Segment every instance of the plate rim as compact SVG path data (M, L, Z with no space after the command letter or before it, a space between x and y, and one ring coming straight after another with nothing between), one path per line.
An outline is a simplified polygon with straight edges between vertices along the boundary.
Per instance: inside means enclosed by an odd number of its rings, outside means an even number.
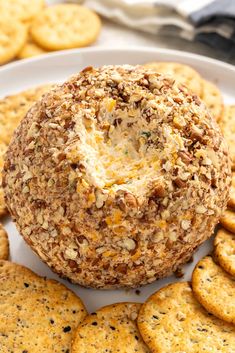
M235 75L235 65L216 59L207 56L186 51L164 48L154 48L147 46L134 46L130 48L123 46L110 48L105 46L103 47L96 47L80 48L65 50L57 51L44 54L30 58L23 59L16 61L8 63L0 67L0 74L6 71L13 69L18 68L25 65L36 62L45 61L46 59L60 57L60 56L64 57L75 54L98 53L105 53L109 52L112 53L125 51L126 52L142 52L146 52L154 54L167 54L170 56L176 55L178 58L196 60L196 61L217 66L233 72Z
M135 289L128 292L124 289L110 290L92 290L80 287L79 285L72 285L55 274L51 272L50 268L45 265L39 257L29 247L30 253L28 253L28 247L19 232L14 229L16 225L8 216L4 221L4 225L9 232L12 258L14 258L14 262L18 263L30 269L41 276L55 279L64 284L80 297L84 302L89 311L93 311L102 306L111 303L123 301L132 301L143 302L151 295L165 285L172 282L184 281L191 277L192 269L195 263L189 264L185 270L186 278L180 279L167 277L159 281L154 281L151 285L142 286L140 295L135 294ZM232 77L235 73L235 66L205 56L179 50L160 48L155 48L144 46L134 46L130 48L124 46L113 48L104 47L100 48L94 47L79 49L60 51L18 61L7 64L0 68L0 74L7 75L14 83L14 76L10 76L13 70L27 70L28 65L34 67L35 64L43 65L47 64L47 60L52 60L58 58L66 61L67 57L74 56L83 59L83 55L90 55L92 54L105 55L107 52L110 56L116 53L137 53L144 52L153 55L168 55L170 60L174 55L174 61L178 60L190 64L190 60L193 66L197 64L213 65L214 70L218 69L227 71L227 74L232 73ZM194 254L194 259L201 259L206 254L213 238L209 238L209 244L204 242L200 249L198 254ZM19 258L15 246L16 242L21 254ZM18 239L14 244L12 240L16 235ZM24 254L28 254L24 260ZM19 236L22 241L19 243Z

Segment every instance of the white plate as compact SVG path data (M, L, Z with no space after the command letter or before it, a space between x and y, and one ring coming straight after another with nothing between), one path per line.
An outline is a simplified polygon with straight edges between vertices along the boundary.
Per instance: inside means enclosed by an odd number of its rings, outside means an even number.
M216 83L223 92L226 103L235 103L234 85L235 79L235 67L209 58L188 53L162 49L157 50L153 49L140 48L124 49L90 49L74 50L54 53L36 58L24 60L4 66L0 70L0 96L5 96L39 84L62 81L86 66L92 65L97 66L108 64L139 64L151 61L172 61L179 62L191 65L197 70L206 78ZM62 280L56 275L33 253L20 236L10 218L4 220L4 224L10 236L10 241L11 259L15 262L22 264L30 268L37 273L44 276L57 279L69 287L83 299L89 311L92 311L100 307L114 302L127 301L143 301L151 294L164 285L177 280L174 276L156 282L140 288L140 294L137 294L135 290L116 290L108 291L88 289L83 288L77 285L73 285L66 281ZM192 271L197 261L203 256L209 253L212 248L212 241L210 240L201 246L194 257L194 262L185 266L185 276L182 280L190 280Z

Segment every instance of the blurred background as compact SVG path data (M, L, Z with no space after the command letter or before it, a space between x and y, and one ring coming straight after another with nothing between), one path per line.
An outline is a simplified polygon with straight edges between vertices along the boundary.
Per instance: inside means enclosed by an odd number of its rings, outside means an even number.
M33 0L0 0L0 8L4 9L3 13L10 18L17 14L17 10L12 11L11 4L20 7L18 3L23 3L24 8L27 13L27 1L29 7L35 7L35 12L30 18L22 21L27 28L27 40L23 40L18 49L11 55L0 61L2 65L12 60L26 58L44 53L55 49L45 47L41 42L37 40L37 36L32 36L30 31L35 21L40 22L41 12L45 11L47 6L55 6L61 3L82 5L97 13L101 20L101 28L90 42L70 45L73 47L89 46L102 47L121 47L146 46L154 48L168 48L191 52L208 56L234 64L235 60L235 0L83 0L64 1L56 0L40 0L41 8L36 10L39 1ZM0 58L3 44L1 40L7 42L11 36L4 38L5 32L4 23L0 22ZM60 49L66 49L62 44Z
M118 46L119 45L139 45L168 48L188 51L212 57L235 64L235 0L125 0L87 0L82 3L87 6L94 9L103 16L103 28L98 45Z

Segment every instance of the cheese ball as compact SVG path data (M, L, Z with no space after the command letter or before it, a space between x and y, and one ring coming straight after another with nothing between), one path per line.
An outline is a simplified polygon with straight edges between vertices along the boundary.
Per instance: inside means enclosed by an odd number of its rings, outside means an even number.
M3 175L3 184L7 206L23 238L48 266L59 275L83 286L98 288L138 287L169 275L190 258L195 249L211 235L227 203L231 177L228 149L220 130L203 103L184 86L177 84L172 77L167 77L142 67L125 65L96 68L88 67L63 84L56 87L48 93L31 108L17 130L7 152Z

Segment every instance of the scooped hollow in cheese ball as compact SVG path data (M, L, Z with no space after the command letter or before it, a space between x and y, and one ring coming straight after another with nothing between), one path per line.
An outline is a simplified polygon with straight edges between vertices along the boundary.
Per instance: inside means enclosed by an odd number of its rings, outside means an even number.
M84 286L100 288L135 287L146 284L170 274L191 257L194 250L210 236L227 204L231 175L227 146L216 122L212 119L203 103L184 86L180 86L171 78L156 73L143 67L123 66L88 67L51 91L33 106L21 123L8 150L3 175L3 182L7 205L22 235L36 253L58 274Z

